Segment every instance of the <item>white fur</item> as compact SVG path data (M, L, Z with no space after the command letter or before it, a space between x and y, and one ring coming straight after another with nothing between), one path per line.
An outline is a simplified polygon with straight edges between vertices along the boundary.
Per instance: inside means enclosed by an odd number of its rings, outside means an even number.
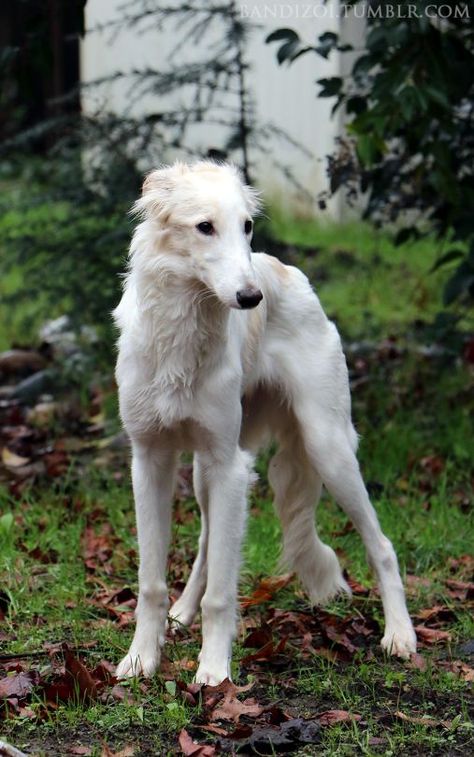
M270 463L269 476L283 529L285 560L297 571L313 603L321 603L340 591L349 591L334 551L320 541L315 528L314 509L323 483L352 520L361 535L377 577L387 624L382 647L404 657L415 651L416 639L408 613L394 549L382 532L362 480L355 454L357 440L351 421L347 370L337 330L325 315L305 275L263 253L252 253L244 225L257 208L257 197L232 166L200 162L190 166L179 164L152 172L145 181L143 195L135 206L143 219L135 231L130 252L130 267L122 299L114 314L120 332L117 375L122 419L133 446L132 472L140 557L137 623L131 648L118 667L117 675L153 674L159 663L168 609L165 569L169 542L174 475L180 451L194 451L194 486L203 521L198 553L188 584L170 613L175 623L189 624L201 606L203 641L196 681L215 685L230 675L231 646L236 627L236 602L241 542L246 521L246 492L251 479L252 453L271 436L278 442L278 451ZM263 293L263 300L255 309L240 310L235 293L244 290ZM196 225L212 221L215 233L206 237Z

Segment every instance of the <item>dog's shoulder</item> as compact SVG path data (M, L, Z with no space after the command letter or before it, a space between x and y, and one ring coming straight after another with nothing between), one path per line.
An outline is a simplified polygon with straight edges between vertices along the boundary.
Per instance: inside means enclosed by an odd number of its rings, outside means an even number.
M278 258L263 252L252 253L252 263L257 273L260 284L268 300L279 303L283 300L296 301L301 305L306 302L309 306L320 308L319 301L307 276L296 266L284 264Z

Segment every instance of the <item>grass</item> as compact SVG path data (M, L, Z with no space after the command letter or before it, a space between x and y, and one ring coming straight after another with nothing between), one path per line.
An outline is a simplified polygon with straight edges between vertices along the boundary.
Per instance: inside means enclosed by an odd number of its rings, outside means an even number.
M450 641L424 648L425 670L385 657L378 648L379 631L369 637L366 646L353 656L328 659L322 654L305 652L291 630L281 665L277 658L249 665L240 662L250 652L243 645L243 630L235 643L234 676L238 682L256 681L250 695L265 703L278 702L291 716L312 718L327 710L346 710L361 718L321 728L319 743L296 747L296 755L355 755L467 754L472 752L469 683L451 669L454 660L470 664L462 645L474 636L472 605L453 596L446 579L468 579L460 559L472 551L472 486L474 451L469 400L472 375L459 362L443 364L446 358L427 359L412 351L403 336L416 318L437 312L441 279L423 276L433 257L421 243L406 250L394 249L383 236L376 237L360 224L334 229L276 216L272 229L287 242L319 248L304 264L315 279L324 308L335 315L347 339L399 334L395 354L377 350L348 359L355 383L353 395L354 418L361 437L360 460L378 515L398 554L403 575L408 577L410 613L442 604L448 617L439 627L450 633ZM134 626L121 627L100 598L105 593L136 585L137 556L126 454L104 447L79 454L66 473L11 497L7 483L0 491L0 590L7 593L11 611L0 625L1 654L29 654L28 664L40 671L48 666L47 644L67 641L93 667L102 659L116 662L126 650ZM185 701L170 678L190 682L199 647L199 628L193 628L165 649L172 675L157 675L147 687L129 682L130 700L107 698L89 703L75 699L45 712L39 692L30 704L31 711L0 721L0 736L37 755L66 754L73 745L89 745L92 755L101 755L104 742L115 749L134 743L138 754L177 754L177 733L185 726L201 741L213 738L196 727L203 712ZM263 457L258 463L260 481L252 496L240 591L250 596L260 578L274 574L278 568L280 528L272 510ZM351 576L366 587L373 584L359 539L333 501L325 497L318 508L318 527L322 538L334 547ZM192 500L186 497L178 503L169 568L171 591L177 594L190 570L198 529ZM310 612L299 584L292 582L271 600L244 613L244 624L270 623L274 609ZM367 618L380 626L382 619L379 597L373 592L333 603L329 609L335 618ZM89 565L85 561L87 528L102 538L103 557L97 549ZM113 397L108 394L102 405L113 408Z
M278 209L272 209L265 224L274 237L289 244L306 248L305 254L297 251L293 259L297 265L302 265L314 284L327 313L338 325L346 338L384 337L393 331L399 333L411 328L417 319L430 320L440 311L441 292L447 269L441 269L434 273L430 273L433 262L445 252L447 243L428 238L396 247L389 233L383 230L376 230L368 224L355 221L342 224L323 224L314 219L294 219Z

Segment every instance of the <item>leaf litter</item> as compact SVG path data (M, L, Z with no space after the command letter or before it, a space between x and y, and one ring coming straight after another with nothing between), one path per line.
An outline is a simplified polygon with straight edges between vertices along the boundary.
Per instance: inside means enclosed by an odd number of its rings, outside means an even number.
M261 754L293 750L321 741L321 729L363 722L362 714L348 710L316 708L301 718L286 696L296 687L291 672L295 660L310 662L319 657L341 666L356 660L371 661L380 632L377 622L367 610L367 601L379 603L377 592L346 576L356 602L364 603L364 612L337 613L306 607L289 611L275 607L281 591L294 579L292 574L261 578L249 594L241 598L244 655L241 659L241 677L253 677L253 683L241 687L227 680L217 687L202 687L182 679L194 672L196 661L186 656L184 645L177 660L163 662L161 674L176 683L176 694L191 710L190 725L180 731L178 741L182 754L206 757L238 748ZM126 443L115 444L103 436L106 430L99 393L91 394L91 407L81 412L74 402L50 400L26 403L0 388L0 481L7 485L12 497L21 497L27 486L63 477L73 461L81 466L81 458L90 462L94 455L126 451ZM65 642L49 643L35 653L14 656L0 654L0 718L45 721L61 703L133 703L132 691L115 678L113 665L107 659L89 663L96 643L93 639L78 650ZM81 541L88 582L93 588L86 601L96 610L98 621L125 626L132 624L137 597L132 589L117 582L116 558L136 562L136 552L122 553L123 546L100 510L89 510ZM453 641L452 631L446 629L456 618L456 602L472 603L474 592L474 559L469 554L449 560L450 577L443 580L450 605L438 603L418 611L415 620L421 650L405 667L425 671L429 661L421 651ZM428 493L433 479L443 474L446 462L437 455L426 455L412 465L419 468L421 485ZM45 366L42 356L18 356L20 372L8 358L2 363L11 388L16 376L30 375ZM467 683L474 681L474 670L463 660L439 659L437 667ZM170 556L171 586L175 597L182 591L189 555ZM395 718L418 726L449 728L450 721L396 709ZM184 503L192 494L192 467L187 463L179 470L177 504ZM54 564L58 557L54 550L25 544L20 547L36 564ZM415 595L421 589L432 592L432 580L412 574L407 580ZM102 757L128 757L136 752L130 743L117 752L103 742ZM0 623L8 619L11 605L10 595L0 587ZM281 700L269 702L265 686L272 682L280 685ZM177 521L182 524L195 517L189 508L178 506ZM92 754L91 747L79 744L68 749L71 754ZM67 506L79 510L82 504L71 500ZM142 693L147 692L148 682L140 683ZM214 743L201 743L212 736Z

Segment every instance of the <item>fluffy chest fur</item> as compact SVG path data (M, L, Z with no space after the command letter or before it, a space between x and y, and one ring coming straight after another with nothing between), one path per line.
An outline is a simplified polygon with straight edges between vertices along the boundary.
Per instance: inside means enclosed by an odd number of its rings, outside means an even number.
M178 427L184 421L199 420L200 401L203 394L208 394L213 383L227 382L236 402L240 400L246 378L256 363L259 349L262 313L231 313L207 292L198 287L168 278L151 289L131 275L127 283L122 300L114 314L116 322L121 330L116 375L120 390L121 412L127 429L132 433L145 433Z

